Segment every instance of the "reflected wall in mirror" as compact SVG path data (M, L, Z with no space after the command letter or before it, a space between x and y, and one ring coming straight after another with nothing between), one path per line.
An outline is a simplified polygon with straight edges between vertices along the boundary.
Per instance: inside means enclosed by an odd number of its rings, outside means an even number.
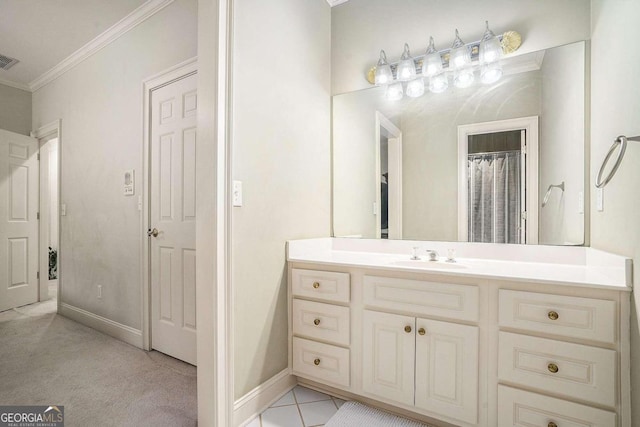
M334 237L348 237L567 245L579 245L584 243L585 135L585 88L586 42L580 42L532 53L503 59L504 77L492 85L477 84L465 89L454 88L442 94L427 93L423 97L389 101L384 98L385 87L379 87L333 96L333 215Z

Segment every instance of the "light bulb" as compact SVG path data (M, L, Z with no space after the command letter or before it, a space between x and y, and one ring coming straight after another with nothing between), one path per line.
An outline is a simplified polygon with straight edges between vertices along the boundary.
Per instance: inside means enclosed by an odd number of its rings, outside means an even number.
M377 64L375 72L375 85L385 85L391 83L393 80L393 76L391 68L387 61L385 52L382 49L380 52L380 58Z
M388 100L393 101L397 101L403 98L403 88L401 83L395 83L388 86L385 93L385 98Z
M474 73L472 68L468 67L460 70L456 70L454 73L454 85L459 88L464 88L468 87L472 85L475 79Z
M425 92L425 88L424 81L422 77L418 77L407 84L406 94L410 97L415 98L422 96Z
M454 70L463 68L471 64L471 58L469 50L460 37L457 28L456 30L456 37L452 46L450 53L450 59L449 64L450 68Z
M436 49L434 45L434 41L433 37L430 37L430 42L423 61L423 66L422 71L425 76L430 77L440 73L443 69L442 59L440 55Z
M490 63L482 65L481 70L481 79L482 83L487 84L491 84L497 82L502 77L503 73L502 67L499 62Z
M490 30L488 25L488 21L485 21L486 25L486 29L484 34L481 40L479 48L479 60L481 64L485 64L495 62L501 59L502 53L502 47L500 41L496 35Z
M429 90L433 93L441 93L447 90L448 86L448 80L446 74L443 72L439 74L431 77L430 76L429 85Z
M412 57L411 57L408 44L405 43L404 47L404 51L401 57L401 59L397 67L396 74L397 80L402 81L409 81L415 79L416 75L416 70L415 63Z

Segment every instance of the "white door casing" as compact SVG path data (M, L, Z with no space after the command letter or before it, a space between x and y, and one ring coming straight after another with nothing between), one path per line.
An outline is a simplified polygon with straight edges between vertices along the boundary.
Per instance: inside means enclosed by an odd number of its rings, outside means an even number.
M0 270L0 311L36 302L38 298L38 214L39 183L38 160L38 143L36 139L0 129L0 201Z
M158 230L157 236L150 236L151 318L151 347L162 352L195 365L196 361L196 296L195 292L196 256L195 246L196 196L195 170L196 148L197 76L193 73L151 92L150 160L150 228Z
M402 159L402 131L380 112L376 111L375 126L375 136L376 140L375 145L375 173L374 182L376 198L375 202L376 210L376 237L381 239L381 211L382 207L380 189L381 167L380 139L383 134L388 137L388 223L389 239L402 239L402 182L403 178Z
M59 210L58 157L59 153L57 137L39 139L40 151L40 199L39 250L40 256L39 269L41 273L39 295L40 302L49 298L49 284L55 284L57 280L49 280L49 246L54 247L59 252L59 221L58 214ZM60 269L58 257L58 274Z
M524 153L526 174L523 182L526 193L525 202L521 209L526 213L522 216L526 217L526 230L524 244L538 244L538 198L539 152L538 148L539 138L538 116L527 117L479 123L458 126L458 241L464 242L468 241L468 179L467 175L468 139L470 135L519 130L524 131L526 138Z

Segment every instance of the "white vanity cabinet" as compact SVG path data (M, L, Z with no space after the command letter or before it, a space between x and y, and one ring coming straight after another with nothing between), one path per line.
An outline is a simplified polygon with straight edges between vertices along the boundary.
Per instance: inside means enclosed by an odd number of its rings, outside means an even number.
M302 384L422 420L433 426L494 427L631 427L630 406L629 312L630 287L559 281L492 277L455 273L457 267L443 265L441 270L410 270L356 265L351 254L346 262L334 264L297 261L289 262L290 298L290 344L292 372Z

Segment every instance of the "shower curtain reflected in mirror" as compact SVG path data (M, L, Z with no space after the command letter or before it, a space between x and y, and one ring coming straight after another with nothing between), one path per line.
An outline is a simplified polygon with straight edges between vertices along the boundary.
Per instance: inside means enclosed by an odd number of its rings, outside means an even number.
M522 222L521 211L522 199L521 176L521 151L503 151L501 152L468 154L468 185L469 191L468 210L468 236L470 242L499 243L510 243L517 244L522 243L521 232Z

